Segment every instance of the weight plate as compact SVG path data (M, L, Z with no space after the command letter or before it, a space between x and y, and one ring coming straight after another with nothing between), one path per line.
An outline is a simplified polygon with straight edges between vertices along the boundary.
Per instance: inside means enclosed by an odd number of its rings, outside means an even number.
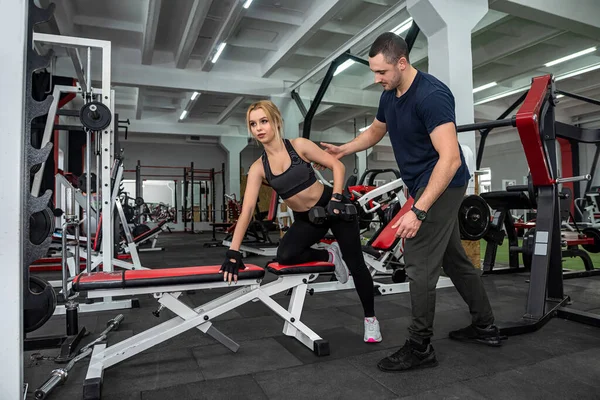
M590 227L583 229L583 233L589 238L593 238L594 240L594 244L590 244L582 245L583 248L587 251L591 253L599 253L600 251L600 230L599 230L595 228Z
M483 198L477 195L468 195L463 201L459 209L459 224L462 240L479 240L483 238L489 230L491 213L488 205Z
M528 176L528 195L532 208L537 208L537 189L533 184L531 173L529 173Z
M30 275L29 280L29 289L31 293L25 298L24 311L23 317L24 329L26 333L32 332L38 329L46 323L52 316L56 308L57 302L56 294L50 283L43 279L36 276Z
M144 204L145 203L143 198L141 197L137 197L135 200L135 204L136 206L140 206Z
M80 118L82 125L92 131L99 131L105 129L110 125L112 118L111 112L106 105L100 102L90 102L83 106L80 111Z
M526 270L530 270L532 262L533 255L535 248L535 228L532 228L527 231L523 238L522 247L522 254L523 264Z
M47 208L39 212L33 213L30 217L30 222L29 237L32 244L36 245L40 245L51 235L54 230L55 226L54 220L54 216L52 212L49 208Z

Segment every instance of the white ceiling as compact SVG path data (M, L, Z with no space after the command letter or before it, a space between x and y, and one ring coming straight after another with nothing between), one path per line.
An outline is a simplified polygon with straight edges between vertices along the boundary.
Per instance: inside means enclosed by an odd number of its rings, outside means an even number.
M187 134L215 136L237 132L245 134L244 120L245 110L250 102L274 95L290 96L290 87L296 87L308 110L333 55L348 50L364 59L369 46L378 34L391 30L410 17L403 1L385 0L254 0L247 10L242 7L244 0L56 0L55 20L37 28L42 32L105 40L112 42L112 81L116 96L116 111L121 119L130 118L129 134ZM560 76L584 67L600 64L600 52L596 51L551 67L543 66L550 61L598 45L600 37L600 2L593 0L570 2L534 0L489 0L489 12L472 31L473 87L496 81L496 86L474 94L476 120L497 118L522 92L490 101L492 96L527 87L534 76L550 73ZM358 129L370 123L375 113L381 88L373 83L373 75L366 65L355 64L334 78L312 124L313 140L324 136L346 140ZM560 119L590 127L600 126L600 107L562 97L558 112ZM557 81L558 88L587 96L600 98L600 69ZM419 69L427 71L427 39L420 33L411 53L411 61ZM57 56L55 74L76 77L71 59L62 49L55 49ZM201 93L183 121L178 120L195 90ZM217 47L224 40L228 44L215 64L210 61ZM99 77L99 68L95 64L91 75ZM45 8L50 0L37 0Z

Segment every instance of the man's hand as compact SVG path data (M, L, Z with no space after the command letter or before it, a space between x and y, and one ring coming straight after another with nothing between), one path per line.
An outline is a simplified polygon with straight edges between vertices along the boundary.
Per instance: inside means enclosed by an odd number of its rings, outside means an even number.
M410 211L400 217L400 219L391 227L394 229L398 228L395 236L402 238L411 238L415 237L423 221L418 220L414 212Z
M332 155L338 159L338 160L342 158L344 154L340 146L338 146L322 142L319 143L325 148L324 151ZM317 163L313 163L313 167L318 170L323 170L327 168Z

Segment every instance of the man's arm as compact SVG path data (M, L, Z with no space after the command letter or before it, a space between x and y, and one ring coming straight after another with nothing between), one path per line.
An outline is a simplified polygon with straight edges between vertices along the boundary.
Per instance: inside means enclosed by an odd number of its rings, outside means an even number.
M423 193L415 205L416 208L426 211L431 207L447 187L460 167L461 163L459 144L455 124L455 103L452 94L448 91L439 90L430 94L419 104L417 112L422 119L429 133L431 141L439 156L437 163L433 170L427 186Z
M449 122L435 128L430 135L432 143L439 155L439 159L434 168L426 188L421 196L414 206L421 210L427 211L439 197L447 187L457 172L461 165L461 161L458 142L454 122Z

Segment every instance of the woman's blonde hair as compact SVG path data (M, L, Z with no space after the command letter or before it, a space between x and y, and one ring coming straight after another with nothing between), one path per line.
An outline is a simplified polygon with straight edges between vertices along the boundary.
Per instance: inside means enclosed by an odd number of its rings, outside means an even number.
M272 101L268 100L261 100L250 105L247 111L246 119L248 132L251 137L252 135L250 124L250 113L258 109L262 109L266 115L266 116L275 132L275 136L280 140L284 139L283 138L283 119L280 111L276 105Z

